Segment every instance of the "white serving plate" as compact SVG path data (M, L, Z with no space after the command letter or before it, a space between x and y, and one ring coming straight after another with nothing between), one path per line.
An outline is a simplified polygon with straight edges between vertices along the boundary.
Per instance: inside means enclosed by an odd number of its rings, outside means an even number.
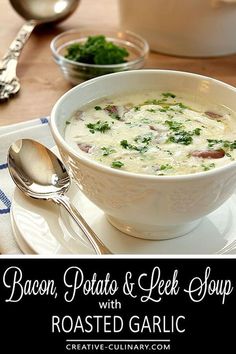
M107 220L103 212L85 197L73 183L68 195L89 224L114 254L161 255L177 255L181 254L185 255L228 254L236 254L236 216L236 193L219 208L204 218L196 229L184 236L169 240L155 241L139 239L125 234L114 228ZM93 251L83 237L81 233L65 211L50 202L34 200L26 197L16 188L13 196L11 213L13 230L17 241L23 252L43 255L64 254L93 254Z

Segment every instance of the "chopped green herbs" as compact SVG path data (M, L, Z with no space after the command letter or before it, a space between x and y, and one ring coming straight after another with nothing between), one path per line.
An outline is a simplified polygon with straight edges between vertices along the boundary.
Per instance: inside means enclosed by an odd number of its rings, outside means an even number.
M189 107L180 102L180 103L175 104L177 105L182 109L189 109Z
M65 125L68 125L72 123L69 121L64 122L67 124Z
M125 149L135 150L139 151L139 148L134 145L133 145L127 142L129 141L126 140L122 140L121 142L120 140L120 145Z
M166 103L166 99L158 99L160 100L154 99L148 99L150 100L146 100L144 103L144 105L151 105L151 104L155 105L159 105L164 103L165 101Z
M116 152L116 150L112 148L108 147L102 147L101 150L102 150L102 154L103 156L107 156L115 152Z
M165 122L166 126L167 124L169 128L174 131L179 131L182 127L183 129L183 124L179 122L171 120L172 121L166 120Z
M132 149L133 147L133 145L129 144L127 140L122 140L121 142L120 140L120 145L125 149Z
M199 136L201 131L201 128L196 128L193 130L193 134L197 136Z
M182 110L187 109L192 109L181 102L169 102L167 101L167 97L175 98L174 97L172 97L176 95L169 93L164 93L166 94L161 94L166 98L158 99L151 99L147 100L142 104L147 105L158 105L162 107L162 108L158 110L161 112L173 111L174 112L182 113Z
M100 120L98 121L97 122L93 124L93 123L86 124L86 127L89 128L90 132L93 134L96 132L94 131L102 132L100 133L105 133L106 131L110 129L110 127L107 121L103 122L101 122Z
M176 143L180 144L187 145L191 144L193 140L192 136L193 135L185 131L180 131L168 137L167 142Z
M183 144L183 145L187 145L191 144L193 140L192 136L197 135L197 136L200 135L201 128L196 128L192 131L189 132L187 131L178 130L180 129L176 127L173 129L175 131L174 135L170 135L168 139L167 138L167 142Z
M201 168L202 167L204 171L207 171L213 168L215 168L215 163L210 163L212 164L201 164Z
M164 93L162 93L162 96L166 98L174 98L177 96L175 94L168 92Z
M152 139L153 137L153 133L148 133L146 134L137 136L134 140L135 142L140 143L148 144Z
M108 114L111 118L118 120L122 119L121 118L118 113L118 107L114 105L107 105L104 109Z
M128 142L127 140L122 140L121 142L120 140L120 145L125 149L140 151L138 152L143 153L147 151L148 149L147 145L141 146L136 146L129 143Z
M225 148L227 149L228 147L231 151L232 150L236 149L236 140L232 141L224 140L211 139L207 139L208 143L208 147L211 147L209 148L215 147L216 144L218 147Z
M219 145L219 144L223 145L223 140L211 139L207 139L208 143L208 147L211 147L209 148L216 146L214 145Z
M164 164L166 165L161 165L160 168L161 171L163 171L167 170L172 169L172 166L168 164Z
M98 111L98 110L102 110L103 109L99 106L95 106L94 109Z
M121 168L123 166L125 166L123 165L125 164L120 161L113 161L111 165L111 167L116 168Z
M154 109L147 109L147 111L152 113L156 113L156 110Z
M225 155L230 158L231 161L234 161L236 159L234 158L233 157L230 153L226 152Z
M85 63L90 64L107 65L114 64L118 64L126 62L125 58L129 57L129 52L125 48L118 46L112 42L106 40L106 37L103 35L97 35L95 36L89 36L84 43L74 43L70 45L66 48L67 50L65 57L66 58L73 61Z
M119 115L115 113L110 113L109 116L114 119L119 120L121 119Z
M147 152L148 148L148 145L143 145L145 146L137 146L136 148L137 152L138 150L141 154Z
M166 152L171 156L174 155L172 154L174 153L169 150L163 150Z

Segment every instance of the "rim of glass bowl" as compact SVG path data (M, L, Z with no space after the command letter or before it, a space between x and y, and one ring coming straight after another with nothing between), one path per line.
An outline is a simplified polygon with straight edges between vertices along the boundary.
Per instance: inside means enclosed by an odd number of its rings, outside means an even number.
M98 28L94 29L74 29L63 32L55 37L50 43L50 47L54 57L58 63L62 63L62 62L79 67L84 68L122 69L123 68L125 69L139 63L145 59L149 52L149 47L148 43L144 38L137 34L131 31L125 30L117 30L113 29L105 30L99 30ZM110 40L120 38L115 36L113 38L112 34L125 34L135 38L142 44L142 54L135 59L119 64L104 64L106 65L98 64L88 64L86 63L73 61L66 58L57 52L63 47L66 46L67 42L57 48L57 42L65 36L74 33L74 34L78 33L78 39L86 38L90 35L103 34L106 36L106 33L110 33L108 37ZM127 43L129 42L132 43L132 41L126 40L121 37L120 39ZM80 36L84 33L88 32L87 36Z

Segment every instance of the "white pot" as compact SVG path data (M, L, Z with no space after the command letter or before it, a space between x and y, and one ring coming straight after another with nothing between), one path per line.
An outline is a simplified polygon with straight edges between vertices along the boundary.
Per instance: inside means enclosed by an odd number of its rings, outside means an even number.
M152 50L169 54L181 56L203 57L224 55L236 53L236 0L138 0L119 0L120 17L121 27L138 33L147 39Z

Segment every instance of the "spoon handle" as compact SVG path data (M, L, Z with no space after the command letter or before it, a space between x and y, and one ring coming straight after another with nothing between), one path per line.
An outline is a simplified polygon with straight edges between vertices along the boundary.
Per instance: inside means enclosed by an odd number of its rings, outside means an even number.
M83 232L92 246L96 253L97 254L112 254L110 250L106 247L94 232L87 223L82 216L74 206L70 203L69 198L63 195L61 195L53 197L53 201L63 206L69 213L73 219L77 224Z
M16 68L18 63L18 59L24 45L28 39L33 30L37 24L35 20L32 20L27 22L23 25L13 41L10 46L8 50L0 62L0 99L6 99L10 97L10 95L14 94L18 92L20 88L20 84L16 74Z

